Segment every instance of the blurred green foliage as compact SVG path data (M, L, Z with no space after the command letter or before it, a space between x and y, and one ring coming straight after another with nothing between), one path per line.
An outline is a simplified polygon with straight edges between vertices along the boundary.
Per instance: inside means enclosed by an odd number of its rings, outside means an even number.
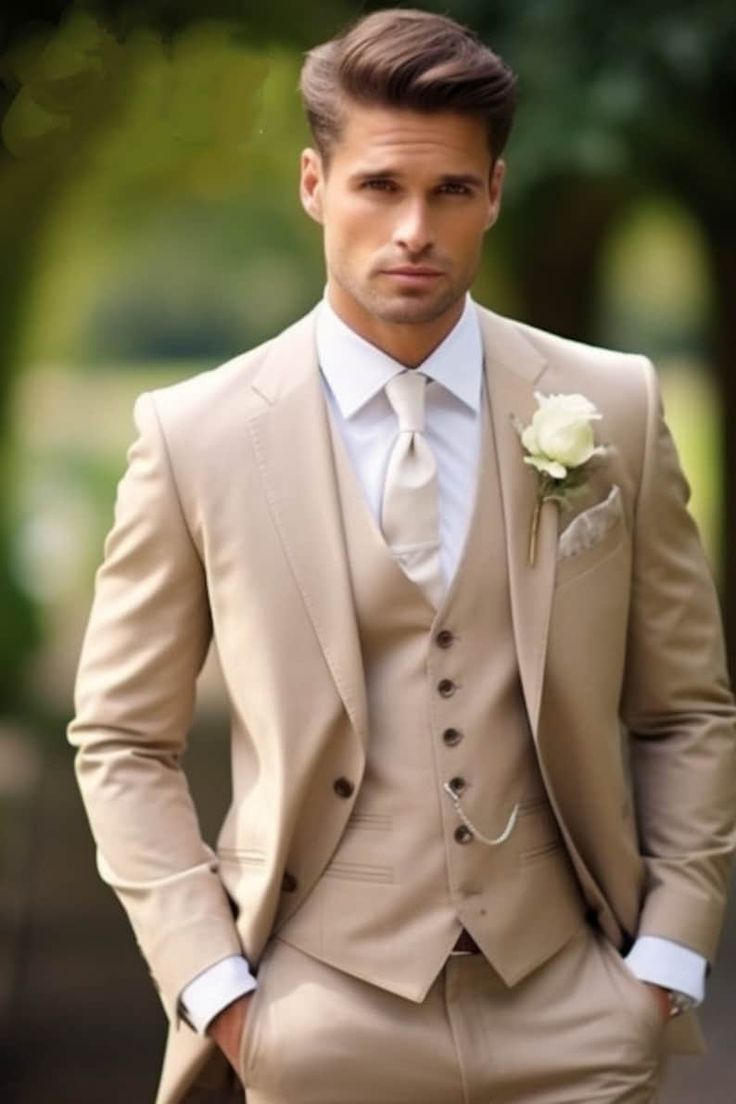
M309 140L296 89L303 49L330 35L350 16L381 5L330 2L313 9L287 3L191 3L28 5L6 24L8 46L0 62L4 110L0 135L0 671L0 711L17 697L20 670L38 634L23 540L19 542L12 412L17 373L27 365L72 367L92 380L129 362L131 374L178 360L180 374L219 361L267 337L313 304L324 282L319 230L303 215L297 197L298 151ZM503 219L490 237L476 293L480 301L573 336L701 363L709 356L715 316L723 308L712 256L729 245L728 226L736 224L731 196L736 178L736 145L733 141L736 26L733 4L707 0L696 7L669 0L608 5L599 0L456 0L449 4L423 3L469 23L520 72L520 111L508 152L510 168ZM46 453L109 510L110 480L121 455L104 461L67 444ZM718 408L706 403L709 442L717 441ZM62 492L51 481L42 502ZM701 450L702 464L714 464L713 453ZM711 495L710 522L718 512Z
M736 10L731 0L704 0L696 5L684 0L620 0L615 4L594 0L466 0L447 5L430 1L419 5L428 10L446 11L469 24L514 65L521 78L520 111L514 141L514 174L518 184L535 188L554 174L638 174L642 186L648 179L665 180L675 191L731 204L736 158L734 105L736 94Z

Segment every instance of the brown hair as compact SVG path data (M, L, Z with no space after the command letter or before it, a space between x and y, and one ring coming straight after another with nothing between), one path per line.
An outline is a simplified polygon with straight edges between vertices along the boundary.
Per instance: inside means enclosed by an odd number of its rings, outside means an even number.
M500 56L482 43L474 32L447 17L411 9L386 9L365 16L334 38L308 51L302 68L299 86L314 141L326 165L342 130L344 101L350 100L360 104L404 108L422 112L454 111L484 120L493 161L501 154L510 133L516 101L516 75Z

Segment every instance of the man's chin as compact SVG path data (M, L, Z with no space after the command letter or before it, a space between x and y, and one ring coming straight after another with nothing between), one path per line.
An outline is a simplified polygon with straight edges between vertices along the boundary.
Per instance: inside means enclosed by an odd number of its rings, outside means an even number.
M457 299L444 296L440 299L433 299L424 294L414 294L407 293L393 296L381 297L370 304L369 310L383 322L398 324L422 324L434 321L445 313L456 303Z

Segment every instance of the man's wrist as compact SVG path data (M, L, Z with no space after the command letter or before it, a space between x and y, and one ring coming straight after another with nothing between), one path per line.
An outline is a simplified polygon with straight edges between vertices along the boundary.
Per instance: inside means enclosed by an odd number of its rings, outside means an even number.
M216 1039L219 1032L227 1022L234 1017L239 1018L241 1011L249 1001L253 991L236 997L212 1016L203 1033Z
M252 995L252 990L251 993L238 997L217 1013L209 1023L205 1033L216 1043L240 1077L241 1073L239 1068L240 1046L248 1011L247 1007Z

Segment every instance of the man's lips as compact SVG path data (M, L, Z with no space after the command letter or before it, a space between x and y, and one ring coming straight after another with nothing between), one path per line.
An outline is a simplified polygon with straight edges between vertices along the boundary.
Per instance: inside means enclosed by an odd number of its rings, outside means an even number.
M399 267L382 270L385 274L410 277L435 277L443 274L441 270L437 270L425 267L400 266Z

